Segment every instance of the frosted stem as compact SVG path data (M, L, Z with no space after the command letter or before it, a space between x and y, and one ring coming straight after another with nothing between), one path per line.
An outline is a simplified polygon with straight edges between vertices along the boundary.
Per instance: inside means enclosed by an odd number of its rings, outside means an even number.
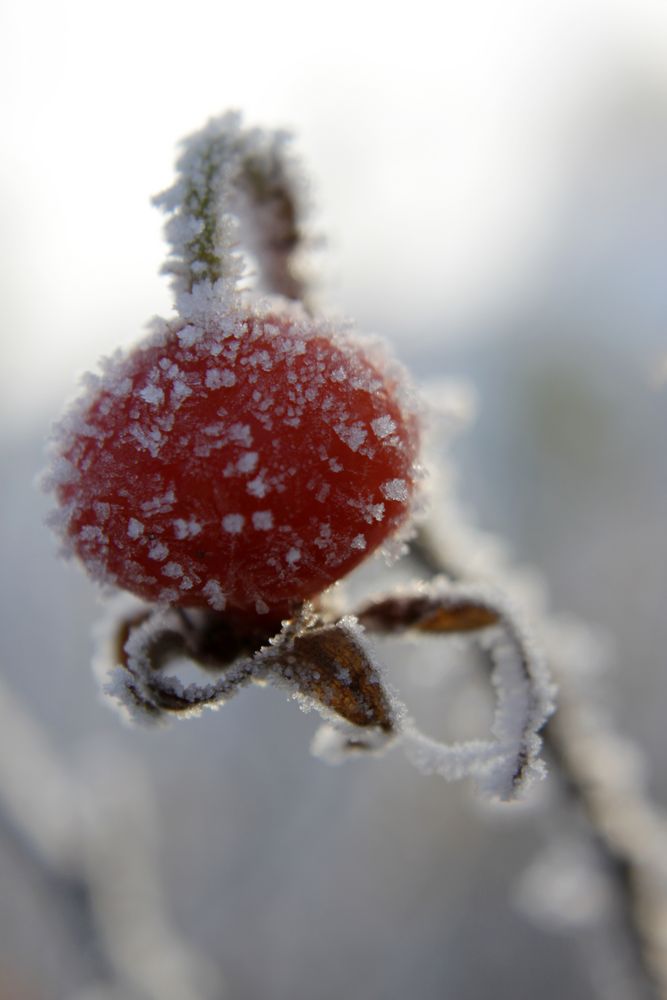
M553 769L570 799L572 808L587 818L602 870L608 873L618 908L618 919L625 942L616 950L627 966L635 1000L662 1000L667 997L667 908L665 847L667 843L667 824L632 776L625 778L623 742L597 718L593 702L573 686L568 670L562 669L558 656L551 651L550 664L560 688L558 713L545 725L543 741ZM504 581L506 588L522 591L526 588L521 574L507 562L504 552L467 522L451 498L448 507L444 499L441 519L423 524L410 552L420 565L431 572L447 573L454 580L474 580L482 564L486 579ZM549 618L538 610L535 615L544 634L549 634Z
M206 283L213 286L223 281L222 293L235 289L244 273L244 253L251 256L257 268L259 283L264 291L294 299L303 298L304 288L295 271L294 257L301 244L302 185L296 165L287 153L288 137L286 133L242 128L239 114L229 113L209 121L204 128L183 140L183 151L177 162L177 179L175 185L156 197L155 202L169 214L165 232L172 249L164 271L173 274L177 294L193 291L196 286Z

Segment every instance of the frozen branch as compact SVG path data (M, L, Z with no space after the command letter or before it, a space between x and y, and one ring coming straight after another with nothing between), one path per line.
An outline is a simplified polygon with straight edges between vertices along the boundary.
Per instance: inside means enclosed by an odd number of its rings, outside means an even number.
M545 589L532 573L513 566L502 544L474 528L460 509L449 483L447 491L435 489L434 515L422 525L412 547L413 557L431 572L447 573L450 579L501 587L511 600L521 602L546 645L547 658L559 690L558 711L548 723L542 736L553 769L575 809L587 820L601 870L606 872L616 902L624 945L615 951L626 955L627 977L637 998L667 999L667 821L649 800L637 769L638 750L618 737L595 709L595 693L577 678L586 674L586 662L573 667L568 661L582 644L576 634L548 612ZM583 643L581 659L588 655L587 643Z

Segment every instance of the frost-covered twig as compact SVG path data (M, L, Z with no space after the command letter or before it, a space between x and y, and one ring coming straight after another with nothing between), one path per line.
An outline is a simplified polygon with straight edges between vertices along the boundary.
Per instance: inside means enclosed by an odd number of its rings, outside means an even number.
M153 866L149 786L135 762L116 756L93 770L88 780L79 780L64 767L43 731L4 682L0 682L0 832L12 840L20 856L39 878L56 905L58 914L71 936L73 953L78 955L92 995L118 997L129 1000L199 1000L220 995L221 984L217 973L178 936L166 919L157 873Z
M624 945L616 950L618 959L626 955L627 974L635 997L667 999L667 820L647 798L638 749L619 737L595 709L595 692L580 678L590 673L585 662L574 664L567 661L577 656L584 662L591 648L581 629L560 621L549 612L543 585L529 572L513 566L500 542L474 528L459 506L451 482L434 486L435 499L431 518L423 523L412 547L413 557L432 572L446 572L451 579L501 586L511 599L521 603L544 643L550 667L559 690L558 711L544 729L545 748L554 771L575 808L588 820L601 871L607 874L618 909L617 924L624 930Z

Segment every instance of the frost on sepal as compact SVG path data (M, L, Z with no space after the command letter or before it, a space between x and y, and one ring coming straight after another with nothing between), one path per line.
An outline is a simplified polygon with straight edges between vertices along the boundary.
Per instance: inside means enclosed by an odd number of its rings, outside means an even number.
M553 710L553 688L544 660L513 608L488 587L456 584L442 576L427 584L419 584L371 603L359 611L360 621L371 631L390 633L410 631L434 634L467 633L478 641L488 658L491 681L497 695L491 741L473 741L451 745L442 744L423 735L410 719L403 726L403 741L406 752L413 763L425 773L437 773L450 780L473 776L482 792L502 800L511 800L534 779L543 775L544 769L539 756L542 742L539 732Z
M239 656L225 669L224 675L204 684L193 683L185 684L177 676L164 672L169 664L190 663L204 670L221 669L224 664L224 654L221 647L219 655L211 656L208 646L210 635L210 622L206 615L197 615L191 618L176 609L152 609L141 602L124 597L114 604L112 611L98 631L98 650L94 662L95 671L100 679L103 691L115 701L125 717L135 722L152 723L163 721L170 716L186 717L200 714L205 707L217 708L253 678L253 664L247 657Z
M212 285L223 282L227 298L231 296L245 271L246 263L238 248L250 255L259 272L259 283L263 289L290 299L302 299L305 290L296 270L295 257L303 241L301 221L305 206L304 183L298 166L288 151L289 135L283 131L269 132L258 129L244 129L239 113L230 112L211 120L199 131L185 138L182 143L183 151L177 162L178 177L175 184L155 198L155 203L170 215L164 230L172 249L164 271L173 275L177 296L190 292L199 284Z
M357 727L337 721L336 723L324 723L317 731L311 744L311 753L328 764L339 765L353 756L383 753L395 738L396 733L377 727L366 728L361 730Z
M306 710L316 708L326 720L344 724L358 734L376 730L388 739L395 727L393 709L356 619L346 617L335 623L322 621L307 604L296 618L285 622L277 636L241 631L222 614L202 610L169 608L153 610L135 600L117 602L105 625L99 629L96 666L103 688L133 721L156 722L170 716L186 717L200 713L205 707L217 708L248 683L272 683L284 690ZM211 683L186 683L166 669L182 670L187 663L211 674Z

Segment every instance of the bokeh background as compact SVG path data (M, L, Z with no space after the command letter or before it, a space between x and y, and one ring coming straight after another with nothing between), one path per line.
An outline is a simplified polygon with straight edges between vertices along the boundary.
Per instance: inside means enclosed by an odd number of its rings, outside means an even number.
M321 301L387 338L422 383L449 376L467 380L478 397L477 419L452 452L464 505L476 522L508 540L519 562L534 565L549 586L554 607L593 623L614 649L598 698L645 756L655 801L666 803L667 596L667 6L656 0L523 0L428 3L255 3L4 0L0 8L1 491L0 630L0 994L1 1000L199 998L349 1000L630 997L609 973L608 942L581 918L575 933L531 921L516 903L523 872L549 841L576 842L577 828L541 788L534 809L481 809L469 790L422 777L397 753L332 769L308 756L317 722L273 691L247 691L222 711L157 732L128 730L100 699L89 665L100 601L77 569L60 561L43 521L48 504L34 487L50 423L97 357L136 340L150 315L170 311L160 220L148 197L170 183L176 140L225 108L242 108L248 123L292 129L312 185L312 229L326 238L315 255ZM409 646L382 652L413 706L432 726L471 696L455 653ZM383 564L373 564L354 583L359 589L391 581ZM456 699L432 686L440 656L447 660ZM413 677L426 657L428 684Z

